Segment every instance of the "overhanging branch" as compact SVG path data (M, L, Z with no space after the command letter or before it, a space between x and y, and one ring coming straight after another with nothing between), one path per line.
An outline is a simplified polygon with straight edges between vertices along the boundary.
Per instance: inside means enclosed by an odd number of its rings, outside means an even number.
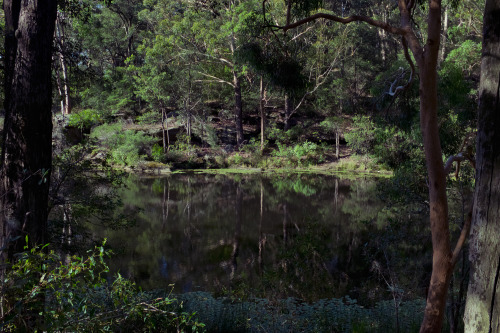
M324 19L341 23L346 24L358 21L367 23L371 25L382 29L393 34L404 36L407 32L400 28L395 27L391 25L386 22L375 20L369 17L361 15L353 15L349 17L345 18L340 17L333 15L325 13L318 13L293 23L282 26L270 26L281 29L285 31L292 29L310 22L320 19Z

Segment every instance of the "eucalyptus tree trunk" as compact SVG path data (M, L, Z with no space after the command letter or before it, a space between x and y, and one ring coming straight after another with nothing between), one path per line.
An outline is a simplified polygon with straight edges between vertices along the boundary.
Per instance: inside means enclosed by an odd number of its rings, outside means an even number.
M260 117L261 123L260 121L261 137L261 151L265 150L264 149L265 135L265 92L263 81L263 78L261 75L260 82L260 98L259 107Z
M285 94L284 106L285 112L284 127L284 131L286 131L290 129L291 127L290 121L292 110L291 112L292 108L290 97L288 94Z
M448 28L448 7L450 6L445 6L444 9L443 28L442 37L441 48L439 58L439 63L441 63L444 61L446 53L446 47Z
M162 105L161 107L161 113L162 119L161 123L162 131L162 143L163 153L165 154L167 150L166 133L165 128L165 124L167 121L167 134L168 132L168 124L165 109Z
M48 196L52 157L52 116L51 112L52 100L51 74L52 52L52 44L55 27L57 0L34 0L26 1L4 0L4 8L6 28L5 59L5 113L4 136L0 172L0 188L1 198L0 217L1 247L8 246L10 255L23 250L24 236L28 236L30 246L46 242Z
M239 254L241 237L242 220L243 214L242 216L243 202L243 193L240 187L239 183L236 188L235 203L235 229L233 239L231 258L231 268L230 279L233 280L235 276L237 268L237 262Z
M65 34L64 29L59 17L57 17L56 22L56 37L58 37L59 43L60 48L58 56L62 77L62 82L58 76L58 81L60 94L62 98L61 103L61 112L63 116L70 114L71 110L69 87L68 67L67 69L66 59L64 55Z
M340 155L340 135L339 130L338 128L335 132L335 138L336 150L335 155L337 160L339 159Z
M233 82L235 102L234 110L235 124L237 144L238 146L242 144L244 140L243 134L242 117L242 98L240 78L239 77L235 70L233 72Z
M446 189L446 175L443 161L439 135L437 112L438 101L437 96L437 68L440 42L442 5L441 0L429 0L427 22L428 23L426 40L423 46L413 27L412 11L417 2L412 0L397 0L400 14L400 27L393 26L387 22L375 20L366 16L356 15L345 18L339 17L325 13L318 13L292 24L282 27L285 31L321 18L347 24L352 22L361 21L385 30L393 34L401 36L406 58L414 71L413 63L408 53L408 48L413 54L414 58L418 65L420 101L420 124L423 140L428 179L431 237L432 235L433 258L432 271L423 322L420 329L421 332L441 332L445 310L448 288L455 264L468 232L468 227L464 227L455 248L451 248L448 214L448 207ZM498 39L498 28L495 33Z
M474 197L474 204L469 255L471 263L471 270L464 317L465 332L500 332L500 294L498 282L500 273L500 118L500 0L487 0L484 14L483 31L483 43L479 97L478 127L476 153L476 181Z
M235 128L236 134L236 142L238 146L242 144L244 140L243 132L242 119L242 113L243 105L242 101L241 80L238 74L237 69L237 65L238 64L234 63L232 72L233 76L233 80L232 85L234 93L235 102L234 109ZM230 49L233 56L235 52L235 38L233 33L230 39Z

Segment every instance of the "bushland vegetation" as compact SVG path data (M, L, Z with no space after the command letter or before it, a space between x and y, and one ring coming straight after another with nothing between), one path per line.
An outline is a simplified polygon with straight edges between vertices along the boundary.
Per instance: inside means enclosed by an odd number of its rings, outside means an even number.
M127 225L126 217L106 216L111 206L120 204L112 192L98 191L103 184L119 185L118 169L139 172L166 172L177 169L209 169L241 167L265 169L284 168L393 173L392 181L380 191L389 206L403 216L430 213L429 180L419 109L419 81L413 63L421 61L408 53L408 39L401 44L386 28L378 30L363 24L334 24L325 20L311 20L304 24L289 26L310 14L332 17L364 16L397 26L400 9L409 4L415 39L429 39L428 15L434 2L440 4L437 58L437 91L436 120L441 148L440 165L450 156L459 156L462 163L446 176L452 238L457 238L465 222L474 184L474 165L463 161L474 161L484 1L399 1L396 7L392 1L187 1L154 0L140 1L85 1L53 3L43 16L53 31L41 30L48 41L54 39L54 49L50 56L42 48L25 52L41 51L40 63L28 63L35 68L43 68L48 75L34 71L32 81L39 81L47 91L42 107L47 125L28 112L21 113L26 119L12 117L20 104L32 113L37 108L21 92L15 49L30 43L13 44L12 31L19 27L19 40L23 36L16 20L10 20L13 11L22 12L31 8L12 9L8 0L0 27L7 37L1 47L4 58L2 99L5 103L5 128L2 132L2 176L7 180L2 199L16 196L15 204L3 203L2 211L15 211L17 221L26 215L20 203L30 195L29 187L43 186L44 201L39 224L27 219L28 229L36 231L24 251L19 251L24 234L2 231L2 253L13 240L20 255L5 274L5 328L77 329L83 317L70 317L57 293L73 289L66 283L72 269L94 273L94 268L77 268L88 259L70 257L68 266L57 267L58 258L50 251L41 251L33 245L83 232L65 222L97 214L112 227ZM174 319L161 325L186 325L195 330L199 324L188 315L177 312L179 304L167 299L147 301L127 283L127 291L135 298L129 307L108 300L102 314L120 310L121 319L132 313L175 314ZM463 310L468 267L465 255L462 267L452 275L451 297L455 297L448 323L456 330ZM16 137L26 129L32 130L37 123L44 132L32 141L35 148L16 156ZM101 281L95 284L96 297L113 296L113 291ZM43 222L51 209L61 214L63 220L57 225ZM39 306L59 301L59 312L50 313ZM50 152L51 118L54 124L54 164ZM45 281L49 275L61 277L56 287ZM26 274L27 284L18 285L16 274ZM29 314L25 322L17 309L20 304ZM20 177L27 167L37 177ZM48 96L51 88L54 103L50 112ZM27 158L33 166L23 164L25 156L39 156L44 158ZM2 218L2 230L8 230L8 218ZM10 165L16 165L17 177L12 177ZM135 327L134 319L120 327ZM63 241L67 251L76 244ZM100 324L114 326L114 320ZM34 260L36 269L27 268Z

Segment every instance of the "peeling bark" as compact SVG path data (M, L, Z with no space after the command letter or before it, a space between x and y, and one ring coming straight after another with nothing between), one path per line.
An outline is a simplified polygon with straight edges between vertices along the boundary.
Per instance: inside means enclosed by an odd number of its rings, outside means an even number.
M478 119L478 126L476 151L477 157L476 186L474 196L475 205L473 215L469 258L471 262L471 270L464 317L465 332L500 332L500 292L498 282L500 266L500 244L498 238L500 234L500 67L500 0L487 0L484 14L483 41Z

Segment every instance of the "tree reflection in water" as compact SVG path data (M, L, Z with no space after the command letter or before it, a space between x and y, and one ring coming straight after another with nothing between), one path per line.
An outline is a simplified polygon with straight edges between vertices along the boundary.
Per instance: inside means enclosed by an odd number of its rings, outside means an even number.
M133 279L146 289L162 288L174 283L177 292L200 290L246 297L253 296L272 298L296 297L309 301L348 295L369 303L390 296L381 276L369 270L375 261L394 271L395 276L405 276L399 280L405 284L409 296L420 296L418 288L422 278L422 261L408 259L417 252L426 257L427 246L421 244L415 249L406 233L399 234L395 228L399 222L378 197L377 185L385 180L372 178L352 180L340 179L334 176L298 174L284 175L246 175L175 174L162 178L148 178L130 177L128 188L122 190L123 209L141 208L136 217L136 226L126 230L98 230L103 237L107 237L116 254L112 261L112 268Z

